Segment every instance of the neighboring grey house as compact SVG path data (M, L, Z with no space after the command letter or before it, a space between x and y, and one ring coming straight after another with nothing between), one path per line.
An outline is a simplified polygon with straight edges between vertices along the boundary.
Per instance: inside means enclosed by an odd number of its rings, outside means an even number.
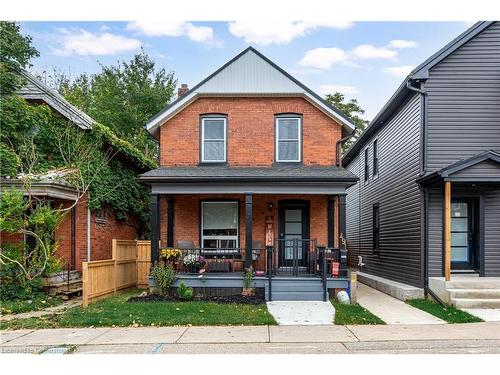
M451 267L451 273L468 273L483 277L500 277L500 22L478 22L413 70L343 158L343 166L360 177L359 183L347 190L347 240L351 263L358 263L358 256L362 257L362 271L422 288L427 284L428 278L446 276L447 267ZM451 196L445 196L445 185L451 186Z

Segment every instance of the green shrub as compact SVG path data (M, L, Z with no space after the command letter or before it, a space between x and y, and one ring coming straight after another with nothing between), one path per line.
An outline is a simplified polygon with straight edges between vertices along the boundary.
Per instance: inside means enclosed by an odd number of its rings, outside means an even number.
M184 282L181 282L177 290L177 293L180 299L181 298L183 300L191 300L193 297L193 288L189 287L184 284Z
M246 290L247 289L251 288L251 285L253 277L253 268L251 267L247 269L244 274L243 286Z
M155 281L157 287L162 295L168 294L169 293L174 282L176 278L176 273L171 265L165 265L167 266L157 264L152 267L151 271L151 275Z

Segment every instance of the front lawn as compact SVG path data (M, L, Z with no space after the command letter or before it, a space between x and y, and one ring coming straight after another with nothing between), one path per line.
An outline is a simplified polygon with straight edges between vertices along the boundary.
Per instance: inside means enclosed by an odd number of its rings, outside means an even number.
M335 314L334 323L338 325L351 325L374 324L385 324L385 322L378 317L373 314L369 311L356 303L347 305L339 303L332 299L331 302L335 308Z
M89 305L87 309L79 307L69 309L61 315L27 319L19 319L2 322L2 329L77 327L143 326L204 325L276 325L275 321L268 311L265 304L258 305L240 304L222 304L211 302L200 302L196 301L182 302L140 302L128 303L127 298L138 294L138 290L125 292Z
M433 301L425 299L412 299L405 302L416 308L420 309L445 321L449 323L463 323L482 322L483 320L464 311L458 309L448 304L445 308L439 304Z
M44 309L48 307L55 306L60 304L64 301L58 297L52 297L42 293L34 295L32 299L28 300L12 300L0 301L0 310L2 315L22 313L24 312L35 311Z

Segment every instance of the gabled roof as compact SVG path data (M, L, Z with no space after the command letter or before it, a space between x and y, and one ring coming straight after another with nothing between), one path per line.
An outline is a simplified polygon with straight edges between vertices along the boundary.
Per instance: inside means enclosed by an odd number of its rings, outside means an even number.
M364 145L368 140L374 134L386 124L396 110L403 104L410 94L415 94L407 87L413 82L425 81L428 77L430 69L435 66L455 51L494 23L496 21L485 21L478 22L450 42L415 68L403 81L396 91L375 117L369 124L361 135L351 147L347 150L342 159L342 164L345 166L359 153Z
M318 95L252 47L248 47L220 68L196 85L183 96L177 99L148 121L146 128L152 135L156 136L159 128L162 124L195 100L201 96L217 95L221 96L228 95L269 95L302 96L325 113L337 121L351 133L356 127L341 112Z
M423 185L431 183L440 179L449 179L453 180L454 176L458 176L464 171L485 162L490 161L494 163L498 163L499 171L498 175L496 179L492 179L491 176L474 175L471 179L475 181L491 181L495 180L500 181L500 153L494 150L488 150L466 159L460 160L439 170L422 177L418 181ZM463 180L462 175L457 180Z
M96 121L82 111L77 108L66 100L62 95L45 84L25 70L20 70L19 73L27 82L25 86L18 91L18 94L28 101L42 101L48 105L54 110L78 126L83 129L91 129L93 125Z

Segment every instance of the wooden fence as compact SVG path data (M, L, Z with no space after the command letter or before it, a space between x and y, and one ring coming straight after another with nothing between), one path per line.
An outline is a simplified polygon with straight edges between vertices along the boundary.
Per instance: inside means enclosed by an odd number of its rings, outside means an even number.
M83 291L82 304L84 308L91 302L99 298L115 293L120 290L132 287L147 288L148 284L148 276L150 268L150 241L122 240L112 239L112 259L86 262L83 262L82 271Z

